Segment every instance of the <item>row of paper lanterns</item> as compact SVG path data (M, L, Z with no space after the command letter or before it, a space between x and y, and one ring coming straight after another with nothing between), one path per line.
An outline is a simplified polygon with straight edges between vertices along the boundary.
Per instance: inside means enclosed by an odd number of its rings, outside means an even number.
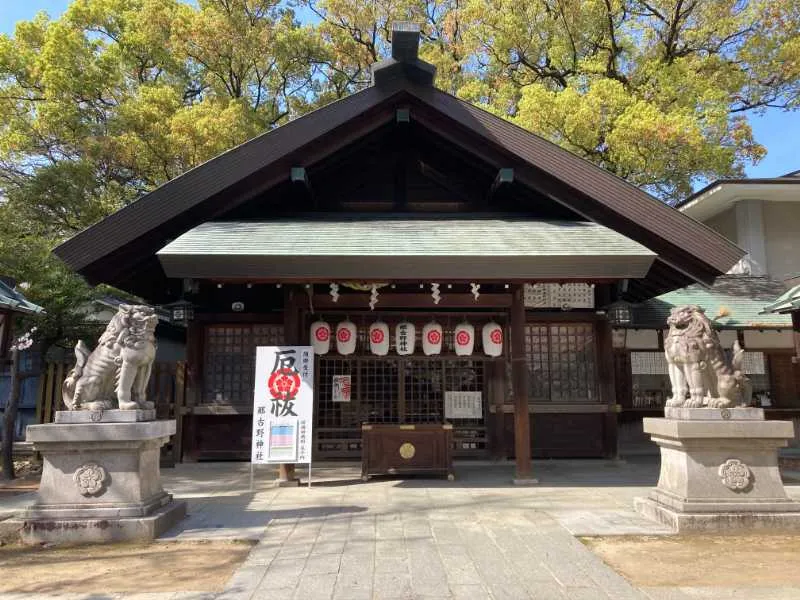
M357 326L349 320L338 323L335 332L327 322L321 320L313 323L310 328L311 344L316 355L325 355L331 350L332 337L339 355L349 355L355 353L357 336ZM386 356L390 351L390 327L380 320L370 324L368 335L370 350L375 356ZM491 321L482 326L482 346L485 354L491 357L500 357L503 352L503 329L498 323ZM416 341L416 327L412 322L404 321L397 324L395 328L395 348L398 355L410 355L414 353ZM444 330L438 322L431 321L422 328L422 352L427 356L441 354ZM475 341L475 326L463 321L454 328L454 344L456 356L469 356L473 353Z

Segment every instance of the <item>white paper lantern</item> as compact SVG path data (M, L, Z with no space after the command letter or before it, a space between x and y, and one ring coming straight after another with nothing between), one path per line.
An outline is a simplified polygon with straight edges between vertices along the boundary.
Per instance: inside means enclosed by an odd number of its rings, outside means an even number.
M498 323L491 321L483 325L482 334L482 343L485 354L491 357L498 357L502 355L503 351L503 329Z
M454 332L454 342L456 355L461 356L468 356L473 353L475 337L474 326L466 322L462 322L455 327Z
M357 329L355 324L350 321L345 321L337 324L336 335L337 352L342 355L349 355L354 353L356 345Z
M310 336L311 344L316 355L323 355L328 353L330 349L331 328L327 322L319 320L311 324L310 329Z
M385 356L388 354L390 345L389 336L390 334L388 325L386 323L378 321L370 325L369 331L370 347L372 353L379 356Z
M431 321L424 326L422 333L422 343L423 351L426 356L437 355L441 353L443 333L442 332L442 326L434 321Z
M414 353L415 339L415 327L413 323L405 321L398 324L396 328L396 333L395 346L398 355L410 355Z

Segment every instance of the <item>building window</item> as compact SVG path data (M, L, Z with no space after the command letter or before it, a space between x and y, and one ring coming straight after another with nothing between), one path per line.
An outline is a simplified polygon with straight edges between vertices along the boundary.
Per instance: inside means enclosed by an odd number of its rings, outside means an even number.
M203 401L208 404L251 405L253 401L253 379L254 375L256 347L261 346L279 345L283 343L283 325L214 325L206 327L205 352L204 387Z
M644 409L664 407L666 401L672 394L671 385L668 374L668 364L664 353L660 351L635 351L630 353L632 381L632 407ZM753 387L753 397L756 405L770 406L770 386L769 382L767 358L762 352L745 352L744 361L745 372L750 379Z
M596 382L596 350L593 324L588 323L531 324L526 326L525 337L525 347L529 373L529 393L531 402L578 403L594 403L599 401Z

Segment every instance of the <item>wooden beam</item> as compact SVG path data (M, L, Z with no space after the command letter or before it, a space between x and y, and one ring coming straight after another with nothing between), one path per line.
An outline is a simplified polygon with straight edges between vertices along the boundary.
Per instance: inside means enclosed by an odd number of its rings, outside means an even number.
M512 289L512 303L510 313L510 321L512 376L514 399L514 434L516 470L514 482L522 484L537 482L532 478L531 463L531 452L530 419L528 401L528 372L524 338L525 328L524 286L520 284L513 284Z
M313 209L318 208L315 195L310 183L306 169L303 167L292 167L290 171L290 179L295 188L301 188L310 201Z
M480 294L477 302L472 294L449 294L445 288L441 293L441 299L438 305L434 304L430 293L414 293L408 294L380 292L376 309L399 308L427 308L434 310L453 308L469 308L488 307L507 308L511 306L511 294L500 294L494 293ZM369 291L362 294L341 294L335 303L329 294L315 294L313 300L314 306L316 310L335 309L368 309Z
M499 189L503 186L508 185L514 182L514 168L500 168L489 190L487 197L487 202L491 202L494 198Z

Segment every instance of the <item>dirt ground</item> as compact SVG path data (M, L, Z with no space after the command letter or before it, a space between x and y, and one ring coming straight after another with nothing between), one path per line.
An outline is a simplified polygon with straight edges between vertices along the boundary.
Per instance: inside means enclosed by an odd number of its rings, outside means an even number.
M66 547L34 547L15 545L0 546L0 592L33 593L79 593L170 592L189 591L212 592L221 591L225 583L246 557L252 547L250 542L158 542L146 544L118 544Z
M585 537L580 540L601 557L607 564L634 584L644 586L706 586L715 587L758 586L779 587L800 586L800 571L797 567L797 558L800 554L800 535L667 535L663 536L629 536Z

